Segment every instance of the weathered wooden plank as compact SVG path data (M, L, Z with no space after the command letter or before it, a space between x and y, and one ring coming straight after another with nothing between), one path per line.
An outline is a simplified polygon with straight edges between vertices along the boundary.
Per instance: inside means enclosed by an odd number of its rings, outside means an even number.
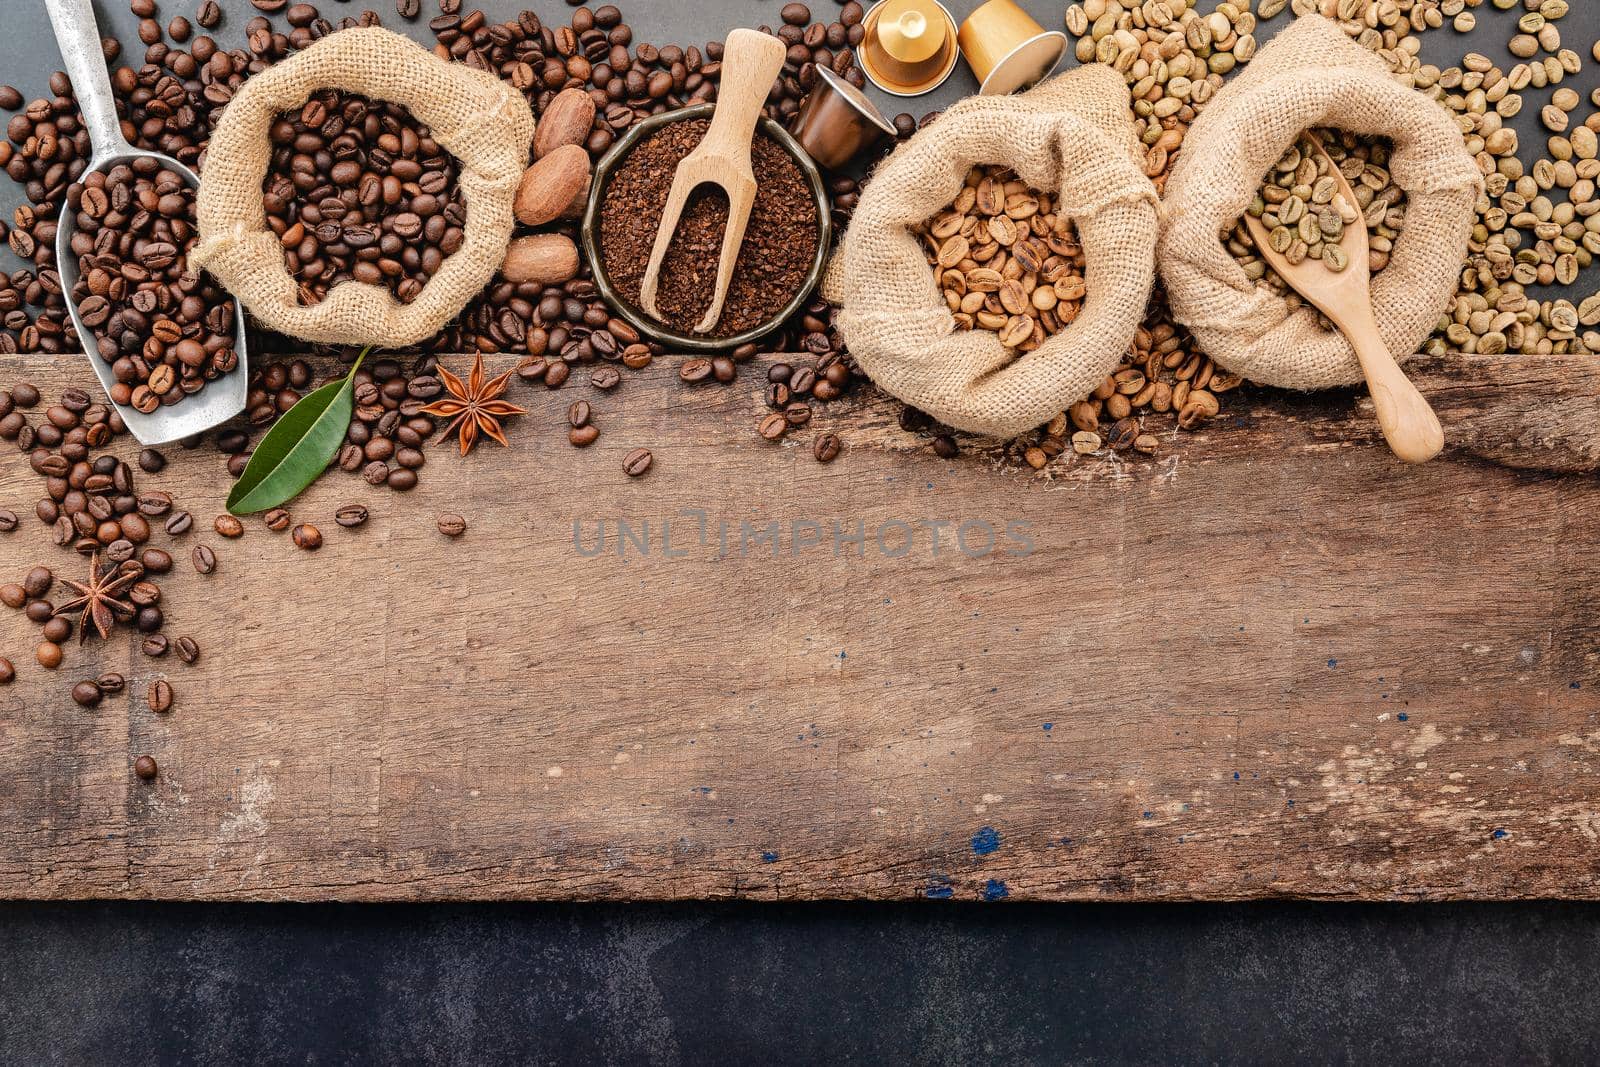
M21 676L0 694L0 896L308 899L782 897L1229 898L1278 895L1372 898L1600 896L1600 653L1600 486L1600 370L1586 360L1449 358L1417 366L1453 442L1443 460L1417 470L1394 463L1353 395L1240 397L1219 423L1149 459L1078 459L1045 476L1000 467L982 445L947 463L895 426L893 405L869 398L823 408L818 424L844 431L850 450L830 467L813 462L806 439L771 447L755 437L756 386L686 391L661 364L596 401L603 438L585 452L564 444L565 391L518 390L533 414L513 430L514 450L482 449L466 462L436 449L417 493L400 498L334 474L294 507L329 536L315 556L254 524L240 543L219 542L223 568L205 579L182 567L167 584L172 633L194 633L206 648L199 665L145 660L123 640L73 650L56 676L31 665L32 625L7 612L0 631ZM173 678L179 707L158 719L135 700L80 711L65 695L74 679L115 667L141 691L158 670ZM175 451L161 483L207 522L227 488L216 453ZM0 540L0 577L42 560L73 565L34 521ZM77 364L0 360L0 383L30 376L49 394L86 377ZM38 481L17 456L0 459L0 505L30 512ZM331 510L349 498L372 504L374 521L355 534L333 527ZM640 443L657 450L657 467L639 482L622 477L621 455ZM447 543L432 526L446 508L469 516L467 537ZM744 523L783 530L776 548L739 545ZM649 534L649 552L616 550L617 521ZM153 786L132 779L131 758L150 752L164 767ZM836 554L832 526L869 535ZM924 523L946 521L937 555Z

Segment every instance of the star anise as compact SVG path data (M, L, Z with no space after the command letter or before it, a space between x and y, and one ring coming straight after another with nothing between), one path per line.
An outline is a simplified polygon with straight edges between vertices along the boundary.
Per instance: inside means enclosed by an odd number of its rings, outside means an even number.
M470 452L481 434L508 446L499 421L505 418L526 413L525 409L500 399L508 388L512 373L508 372L490 380L485 379L481 352L477 357L466 382L441 366L436 369L450 395L421 409L424 414L453 419L446 432L458 431L460 450L463 457Z
M78 597L59 606L54 613L61 615L82 610L78 625L80 643L87 641L89 625L91 621L102 640L108 639L118 618L129 619L136 615L136 608L120 598L121 594L139 579L138 573L127 573L117 566L102 570L99 557L96 553L92 558L88 584L66 580L62 582L78 593Z

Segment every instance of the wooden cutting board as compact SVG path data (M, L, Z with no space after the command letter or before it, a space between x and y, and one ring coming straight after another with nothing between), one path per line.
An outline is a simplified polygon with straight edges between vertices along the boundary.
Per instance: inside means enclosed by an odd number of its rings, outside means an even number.
M20 670L0 695L0 896L19 898L348 899L822 897L1011 899L1600 897L1600 484L1600 366L1587 359L1449 357L1415 365L1451 441L1443 459L1420 469L1397 465L1376 435L1369 404L1352 396L1238 395L1204 432L1165 439L1158 457L1082 457L1048 478L1004 465L978 447L949 462L895 425L895 405L869 397L825 408L816 425L844 433L847 452L828 467L812 460L809 431L777 446L756 438L758 367L731 388L686 389L665 361L595 400L601 441L583 452L565 444L564 406L589 390L514 389L533 414L511 427L513 450L432 451L420 490L402 498L334 473L292 508L328 538L312 555L254 521L237 543L209 533L229 481L214 450L177 450L159 483L196 514L200 535L223 559L205 579L183 562L165 586L171 635L193 634L205 649L198 665L144 659L127 637L77 648L54 675L33 665L34 627L13 611L0 614L0 649ZM23 529L0 537L0 580L44 560L70 576L81 568L31 517L40 486L21 455L0 454L0 505L25 514ZM3 357L0 384L31 378L50 397L89 378L79 361ZM73 681L106 670L126 672L134 694L85 712L67 698ZM141 694L158 673L178 690L171 716L151 715ZM360 532L335 527L331 511L350 499L369 503L375 518ZM639 444L656 450L656 467L640 481L621 475L621 456ZM447 542L433 524L445 509L469 518L466 537ZM129 773L141 753L162 764L154 784Z

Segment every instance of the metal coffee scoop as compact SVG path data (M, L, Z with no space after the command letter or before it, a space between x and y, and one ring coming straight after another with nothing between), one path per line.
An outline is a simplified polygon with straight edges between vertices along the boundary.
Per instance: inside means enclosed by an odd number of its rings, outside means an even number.
M85 173L146 156L184 177L190 188L200 185L196 173L168 155L136 149L123 138L91 0L46 0L46 6L94 153ZM191 437L228 420L245 409L248 369L243 308L234 300L236 368L175 405L163 405L147 415L125 405L114 405L133 436L144 445L157 445ZM56 242L57 266L74 327L96 374L108 394L116 383L110 365L93 349L91 330L85 327L71 293L79 278L78 257L72 252L72 239L77 230L75 210L65 204L59 220Z

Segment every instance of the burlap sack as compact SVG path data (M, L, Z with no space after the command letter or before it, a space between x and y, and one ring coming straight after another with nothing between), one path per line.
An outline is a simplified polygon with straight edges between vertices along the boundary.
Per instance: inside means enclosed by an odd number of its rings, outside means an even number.
M329 35L301 53L250 78L231 100L209 142L196 207L199 238L188 262L213 274L266 327L309 342L396 349L433 336L491 281L502 262L514 227L512 198L527 161L535 122L522 94L489 73L445 61L407 39L382 28L350 28ZM458 161L466 215L463 247L447 258L410 305L402 305L386 289L350 280L334 287L319 305L301 306L278 239L266 224L262 188L270 158L269 127L280 112L301 107L314 90L336 88L404 105Z
M840 308L833 321L852 354L879 387L955 428L1007 438L1037 427L1090 393L1114 369L1132 341L1153 284L1158 222L1156 190L1142 172L1124 79L1107 67L1095 65L1068 72L1020 96L963 99L890 156L869 180L824 283L824 295ZM975 164L1009 164L1029 186L1055 194L1077 228L1086 258L1087 299L1077 320L1030 353L1013 357L990 330L958 331L913 229L952 203Z
M1261 384L1307 390L1355 384L1364 378L1352 348L1342 334L1322 328L1309 305L1292 312L1285 300L1251 281L1223 245L1222 236L1243 215L1267 173L1303 130L1321 126L1386 137L1394 144L1389 170L1407 196L1405 223L1386 268L1374 277L1372 289L1377 318L1389 350L1403 362L1425 342L1456 288L1483 180L1451 116L1436 102L1394 80L1385 63L1321 16L1303 16L1264 47L1246 68L1215 96L1189 131L1165 192L1167 222L1161 241L1161 270L1174 316L1193 331L1202 349L1222 366Z

